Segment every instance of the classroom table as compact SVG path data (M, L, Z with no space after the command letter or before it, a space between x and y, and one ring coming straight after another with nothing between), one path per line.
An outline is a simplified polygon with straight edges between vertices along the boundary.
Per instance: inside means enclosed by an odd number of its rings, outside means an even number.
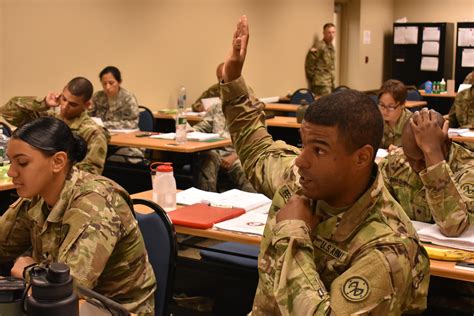
M419 90L420 93L423 98L423 99L427 101L429 105L429 108L433 109L437 111L443 115L448 114L456 96L456 93L450 93L432 94L434 93L428 94L423 91L425 90Z
M418 90L422 97L426 97L443 98L452 98L454 99L456 97L457 93L455 92L448 93L448 92L436 94L434 93L426 93L425 90Z
M184 144L178 144L173 140L159 139L147 137L137 137L136 135L144 132L133 132L129 133L118 133L112 134L109 145L128 147L143 148L154 150L184 153L195 153L207 150L214 149L231 145L231 139L225 139L213 141L204 141L200 142L196 141L188 141Z
M223 231L212 228L208 229L198 229L174 225L176 232L193 236L196 236L214 239L216 240L237 242L247 244L259 245L261 240L260 236L251 235L242 233ZM446 278L454 279L471 282L474 282L474 271L470 271L462 269L455 268L455 262L443 261L430 259L430 269L431 275ZM130 195L133 198L152 200L152 190L142 192ZM148 212L145 209L137 208L137 212Z
M14 185L11 179L12 178L4 178L0 179L0 191L4 191L14 189Z

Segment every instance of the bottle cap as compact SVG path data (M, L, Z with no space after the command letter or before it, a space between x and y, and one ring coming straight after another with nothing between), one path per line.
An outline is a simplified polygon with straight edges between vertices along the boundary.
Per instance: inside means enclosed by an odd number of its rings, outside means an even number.
M173 167L172 166L167 164L162 164L164 165L159 165L156 170L158 171L156 172L171 172L173 171Z

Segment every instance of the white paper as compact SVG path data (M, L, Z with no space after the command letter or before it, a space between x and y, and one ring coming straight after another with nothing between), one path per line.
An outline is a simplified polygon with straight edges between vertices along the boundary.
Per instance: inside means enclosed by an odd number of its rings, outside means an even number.
M422 45L422 55L435 55L435 56L439 55L439 42L433 41L424 41Z
M439 230L437 224L425 223L416 221L412 221L413 224L421 240L426 242L430 242L437 245L455 248L470 251L474 251L474 226L468 227L460 236L454 237L448 237L442 234Z
M109 132L114 133L130 133L137 132L140 130L138 129L108 129Z
M464 133L469 132L469 129L467 128L449 128L448 131L448 135L460 135Z
M474 49L463 49L462 53L461 64L462 67L474 67Z
M418 40L418 27L412 27L414 26L408 27L401 27L397 26L399 27L395 27L394 34L394 44L417 44Z
M273 96L275 97L269 97L259 98L258 97L259 101L266 103L275 103L279 102L279 96Z
M235 207L243 208L247 211L253 210L267 204L271 204L271 200L264 195L259 193L252 193L234 189L221 193L209 192L197 189L193 187L177 193L177 204L189 205L197 203L208 203L216 205Z
M175 139L175 133L173 132L169 133L162 133L154 135L148 136L151 138L162 139L166 139L171 140Z
M199 141L203 141L217 139L221 138L219 134L215 133L211 133L195 132L190 132L188 133L187 134L187 140L194 141L192 140Z
M235 218L215 224L214 223L214 227L218 229L236 232L251 234L261 236L263 236L264 229L267 221L268 214L262 213L260 212L250 211L236 218Z
M424 57L426 56L422 57L420 69L423 71L437 71L438 69L438 57Z
M424 27L423 32L423 41L439 41L440 39L440 31L439 27Z
M377 150L376 157L379 158L386 158L384 157L388 156L388 151L385 149L380 148Z
M218 97L215 97L211 98L205 98L201 99L201 101L206 111L214 105L217 104L221 104L221 99Z
M461 83L458 89L458 93L464 90L471 88L473 86L470 84L466 84L462 83L462 85Z
M459 136L464 137L472 137L470 138L474 137L474 131L469 131L461 133L460 132Z
M458 31L458 46L474 46L474 28L459 28Z

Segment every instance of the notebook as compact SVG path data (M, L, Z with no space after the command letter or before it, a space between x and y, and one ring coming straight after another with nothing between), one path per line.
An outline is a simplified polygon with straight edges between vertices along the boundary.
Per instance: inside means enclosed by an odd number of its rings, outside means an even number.
M173 223L173 224L182 226L205 229L213 227L213 224L237 217L245 213L245 210L241 208L235 208L217 207L202 203L194 204L182 207L168 213L169 216Z

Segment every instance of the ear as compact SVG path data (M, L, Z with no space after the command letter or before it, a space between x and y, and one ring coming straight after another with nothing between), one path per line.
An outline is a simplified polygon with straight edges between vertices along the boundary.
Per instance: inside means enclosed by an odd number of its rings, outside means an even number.
M52 158L52 169L53 173L58 173L65 169L66 168L68 164L68 160L67 155L64 151L60 151L56 153L55 153Z
M373 158L375 154L374 148L370 145L366 144L360 148L355 151L354 156L354 166L358 169L364 169L371 166L373 162Z
M86 102L85 103L85 108L89 110L90 109L92 108L92 101L90 100Z

